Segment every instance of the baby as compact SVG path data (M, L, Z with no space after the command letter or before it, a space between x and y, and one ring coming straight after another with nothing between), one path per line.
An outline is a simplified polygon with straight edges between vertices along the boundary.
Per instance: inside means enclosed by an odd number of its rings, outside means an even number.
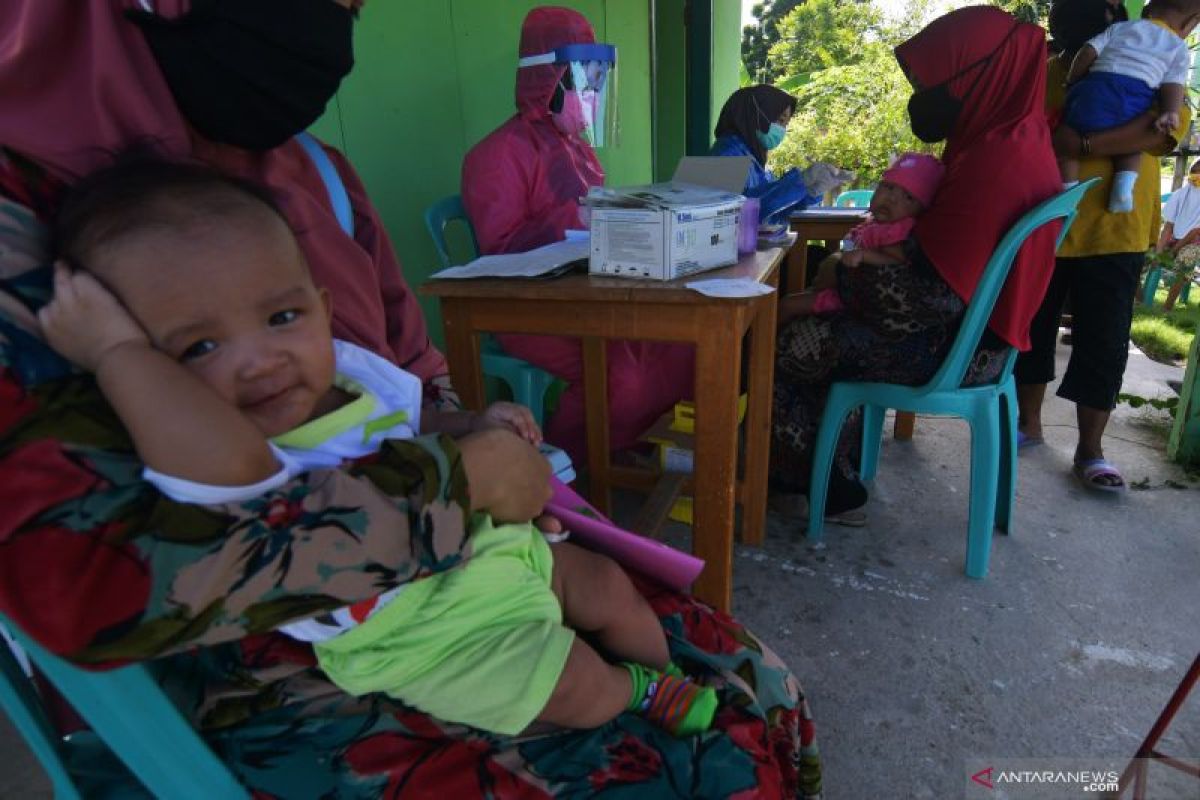
M1119 126L1149 111L1157 99L1160 111L1153 126L1162 133L1171 134L1179 125L1190 63L1190 52L1185 40L1200 20L1200 0L1153 0L1144 10L1142 19L1113 24L1085 44L1074 57L1067 78L1068 90L1064 110L1063 123L1084 135ZM1133 152L1112 157L1114 176L1107 209L1113 213L1131 212L1141 153ZM1060 156L1060 171L1068 189L1079 181L1079 159Z
M180 502L218 504L262 496L297 474L376 452L387 440L431 432L506 427L534 443L541 435L526 409L497 403L477 417L421 411L421 381L387 361L330 334L331 297L314 284L301 249L282 215L264 191L203 167L142 159L103 170L82 182L68 198L58 221L57 242L63 262L55 266L54 298L39 314L49 343L92 374L131 435L149 481ZM344 690L356 695L380 691L443 719L513 736L536 720L574 728L598 727L626 710L636 711L680 736L709 728L717 704L714 690L687 681L670 662L665 635L653 611L614 561L569 544L549 544L527 518L505 519L493 508L471 520L471 557L459 567L384 592L369 600L280 627L284 633L313 643L321 668ZM619 664L612 664L575 633L578 629ZM529 478L548 484L549 469ZM479 435L514 435L494 430Z
M785 298L789 307L781 310L781 321L803 314L826 313L839 310L844 306L834 286L833 271L839 262L849 268L864 264L895 264L908 262L903 246L916 222L916 218L932 201L944 172L943 164L934 156L912 152L901 154L883 174L871 198L867 220L849 231L843 244L844 251L825 260L812 290Z

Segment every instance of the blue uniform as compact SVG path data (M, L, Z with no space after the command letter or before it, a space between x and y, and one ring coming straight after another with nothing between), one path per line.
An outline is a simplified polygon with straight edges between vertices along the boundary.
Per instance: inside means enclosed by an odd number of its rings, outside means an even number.
M820 203L821 196L809 194L799 170L793 167L777 180L758 160L739 135L729 135L718 138L710 150L710 156L751 156L752 163L743 194L749 197L759 198L761 205L760 222L771 222L771 216L797 208L805 208Z

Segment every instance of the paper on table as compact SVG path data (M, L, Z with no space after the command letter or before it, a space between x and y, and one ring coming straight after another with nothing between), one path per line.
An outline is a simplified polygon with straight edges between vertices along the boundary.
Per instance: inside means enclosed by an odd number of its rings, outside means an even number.
M721 298L746 298L770 294L776 290L772 287L747 278L733 279L718 279L687 282L685 286L707 296Z
M453 279L487 277L536 277L553 271L570 262L588 258L590 245L587 239L568 239L522 253L483 256L463 266L451 267L432 274L433 279Z

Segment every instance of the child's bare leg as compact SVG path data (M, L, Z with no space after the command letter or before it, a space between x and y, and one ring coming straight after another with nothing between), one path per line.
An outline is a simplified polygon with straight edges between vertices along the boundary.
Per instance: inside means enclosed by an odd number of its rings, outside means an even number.
M625 668L608 663L587 643L577 638L572 646L558 682L549 700L538 717L539 721L549 722L563 727L583 729L599 727L619 715L629 705L633 688L631 676Z
M1142 155L1137 153L1119 155L1112 157L1113 169L1113 180L1108 207L1110 213L1124 213L1132 211L1134 202L1133 197L1134 187L1138 177L1138 169Z
M610 559L568 543L551 544L554 559L552 589L561 602L565 622L576 630L593 634L602 648L613 657L662 670L668 665L669 655L665 634L651 607L637 591L621 567Z
M1074 158L1060 157L1058 163L1062 180L1067 184L1079 182L1079 168L1080 164L1079 160Z

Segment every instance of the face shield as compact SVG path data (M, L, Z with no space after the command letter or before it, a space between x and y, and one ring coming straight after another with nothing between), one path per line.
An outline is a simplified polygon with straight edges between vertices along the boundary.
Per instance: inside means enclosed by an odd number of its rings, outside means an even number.
M581 109L580 136L594 148L617 145L616 58L616 47L605 44L573 44L557 48L553 52L519 58L518 67L525 67L554 64L567 66L561 82L564 93L571 96L564 97L563 109Z

